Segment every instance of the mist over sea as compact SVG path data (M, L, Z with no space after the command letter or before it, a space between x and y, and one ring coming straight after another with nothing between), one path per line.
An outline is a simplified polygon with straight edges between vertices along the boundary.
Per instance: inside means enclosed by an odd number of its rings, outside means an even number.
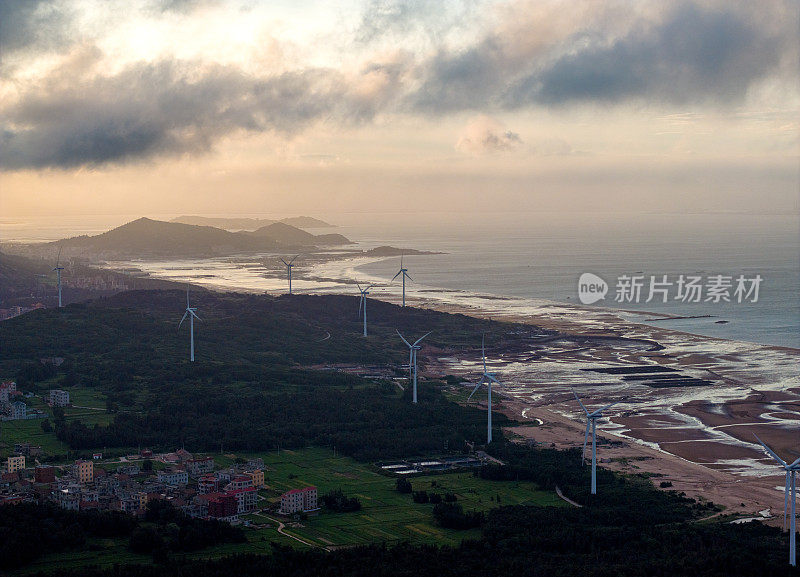
M578 305L578 277L590 271L607 281L610 292L594 306L698 318L653 321L656 326L708 336L800 348L800 219L798 215L686 214L635 214L497 213L481 214L455 212L410 214L308 214L339 225L336 231L356 242L360 250L386 245L445 253L405 257L405 262L414 281L407 286L408 294L440 288L492 295L547 300ZM762 276L757 302L705 302L682 302L675 300L676 286L670 287L668 303L662 303L660 297L646 303L650 275L676 282L679 275L720 276ZM178 280L193 280L219 287L280 290L284 282L281 278L265 278L251 265L241 266L246 259L225 258L206 263L185 261L153 264L145 268L152 274ZM0 219L0 238L4 241L38 242L82 234L96 234L134 219L142 215L89 216ZM361 280L391 279L399 267L398 257L360 265L354 271ZM645 276L640 302L615 302L616 283L620 275ZM298 281L297 290L351 290L342 285ZM294 215L247 214L267 218ZM166 220L178 215L147 215Z

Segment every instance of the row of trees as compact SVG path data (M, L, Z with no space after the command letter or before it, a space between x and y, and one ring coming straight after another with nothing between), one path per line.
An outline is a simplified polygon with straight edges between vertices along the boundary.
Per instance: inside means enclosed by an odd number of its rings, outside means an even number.
M10 570L24 566L45 554L85 548L88 538L128 538L130 548L133 552L152 554L158 558L165 558L167 551L184 552L199 550L221 543L242 542L246 540L243 531L226 523L190 518L164 501L150 501L144 519L140 521L126 513L105 511L68 511L47 503L40 505L24 503L18 505L0 506L0 570Z

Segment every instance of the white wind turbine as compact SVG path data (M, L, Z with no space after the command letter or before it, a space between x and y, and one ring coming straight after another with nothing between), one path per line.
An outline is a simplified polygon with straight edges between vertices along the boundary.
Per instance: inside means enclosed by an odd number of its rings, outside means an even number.
M287 268L287 272L289 289L289 294L292 294L292 275L293 261L301 255L297 255L288 262L282 258L280 259L284 264Z
M407 272L408 269L403 267L403 255L401 255L401 265L399 270L392 279L393 282L398 276L401 276L402 282L402 307L405 308L405 292L406 278L413 280Z
M396 329L397 333L410 350L409 365L410 375L410 379L413 379L413 387L412 402L417 404L417 351L421 349L420 342L432 332L432 330L421 337L412 344L407 341L400 332Z
M367 335L367 313L366 309L367 301L367 296L369 293L369 289L374 285L369 285L363 289L361 288L360 284L357 284L358 288L360 292L359 309L359 314L362 315L362 307L363 309L363 336L366 337Z
M586 449L590 428L592 433L591 493L592 495L596 494L596 428L597 420L603 417L603 412L613 406L625 400L625 398L605 406L590 413L583 404L574 389L572 391L575 397L586 414L587 418L587 422L585 435L582 454L582 461L584 461Z
M201 320L196 314L197 307L191 307L189 303L189 290L187 287L187 303L185 312L179 324L179 328L187 317L188 315L190 322L190 361L194 363L194 343L193 326L193 322L195 318Z
M789 507L789 501L791 501L790 518L790 544L789 561L791 566L796 566L796 478L796 474L800 469L800 457L789 465L780 458L756 435L755 437L769 455L781 465L786 472L785 481L784 529L786 529L786 518Z
M59 247L59 251L56 266L51 270L57 272L57 277L58 299L58 307L61 308L62 306L62 292L61 271L64 270L64 267L60 266L60 258L62 247Z
M485 350L485 334L482 337L482 351L483 373L481 379L475 387L467 400L471 399L474 394L479 389L481 385L486 384L488 392L487 419L487 444L491 443L492 439L492 382L497 383L499 386L500 382L496 378L495 374L487 372Z

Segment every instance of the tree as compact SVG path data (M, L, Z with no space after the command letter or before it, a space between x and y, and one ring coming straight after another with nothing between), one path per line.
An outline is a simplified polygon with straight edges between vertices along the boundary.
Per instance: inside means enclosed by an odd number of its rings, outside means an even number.
M404 477L399 477L396 481L396 490L401 493L406 494L410 494L412 491L412 485L408 479Z

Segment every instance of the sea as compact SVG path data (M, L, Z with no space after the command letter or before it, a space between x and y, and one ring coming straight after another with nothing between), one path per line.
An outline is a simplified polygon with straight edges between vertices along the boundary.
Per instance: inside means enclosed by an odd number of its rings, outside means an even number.
M800 214L546 213L470 212L467 207L456 207L453 212L363 213L308 214L335 224L337 228L309 232L339 232L357 243L350 248L364 250L385 245L438 254L404 256L403 261L411 278L406 285L407 294L448 299L457 297L460 304L472 297L476 307L491 296L521 307L553 302L594 309L611 309L621 317L698 335L800 349ZM138 268L153 276L201 284L222 290L285 291L286 280L273 265L279 255L264 254L197 260L108 262L116 268ZM400 280L390 281L400 267L400 258L359 258L325 264L304 265L302 256L298 259L293 286L296 291L358 293L354 283L373 284L372 297L398 299ZM81 234L97 234L143 215L76 215L72 216L0 218L0 242L44 242ZM582 304L578 281L586 272L606 285L605 297L591 304ZM203 216L279 218L289 215L249 214L208 214ZM176 214L151 214L150 218L169 220Z

